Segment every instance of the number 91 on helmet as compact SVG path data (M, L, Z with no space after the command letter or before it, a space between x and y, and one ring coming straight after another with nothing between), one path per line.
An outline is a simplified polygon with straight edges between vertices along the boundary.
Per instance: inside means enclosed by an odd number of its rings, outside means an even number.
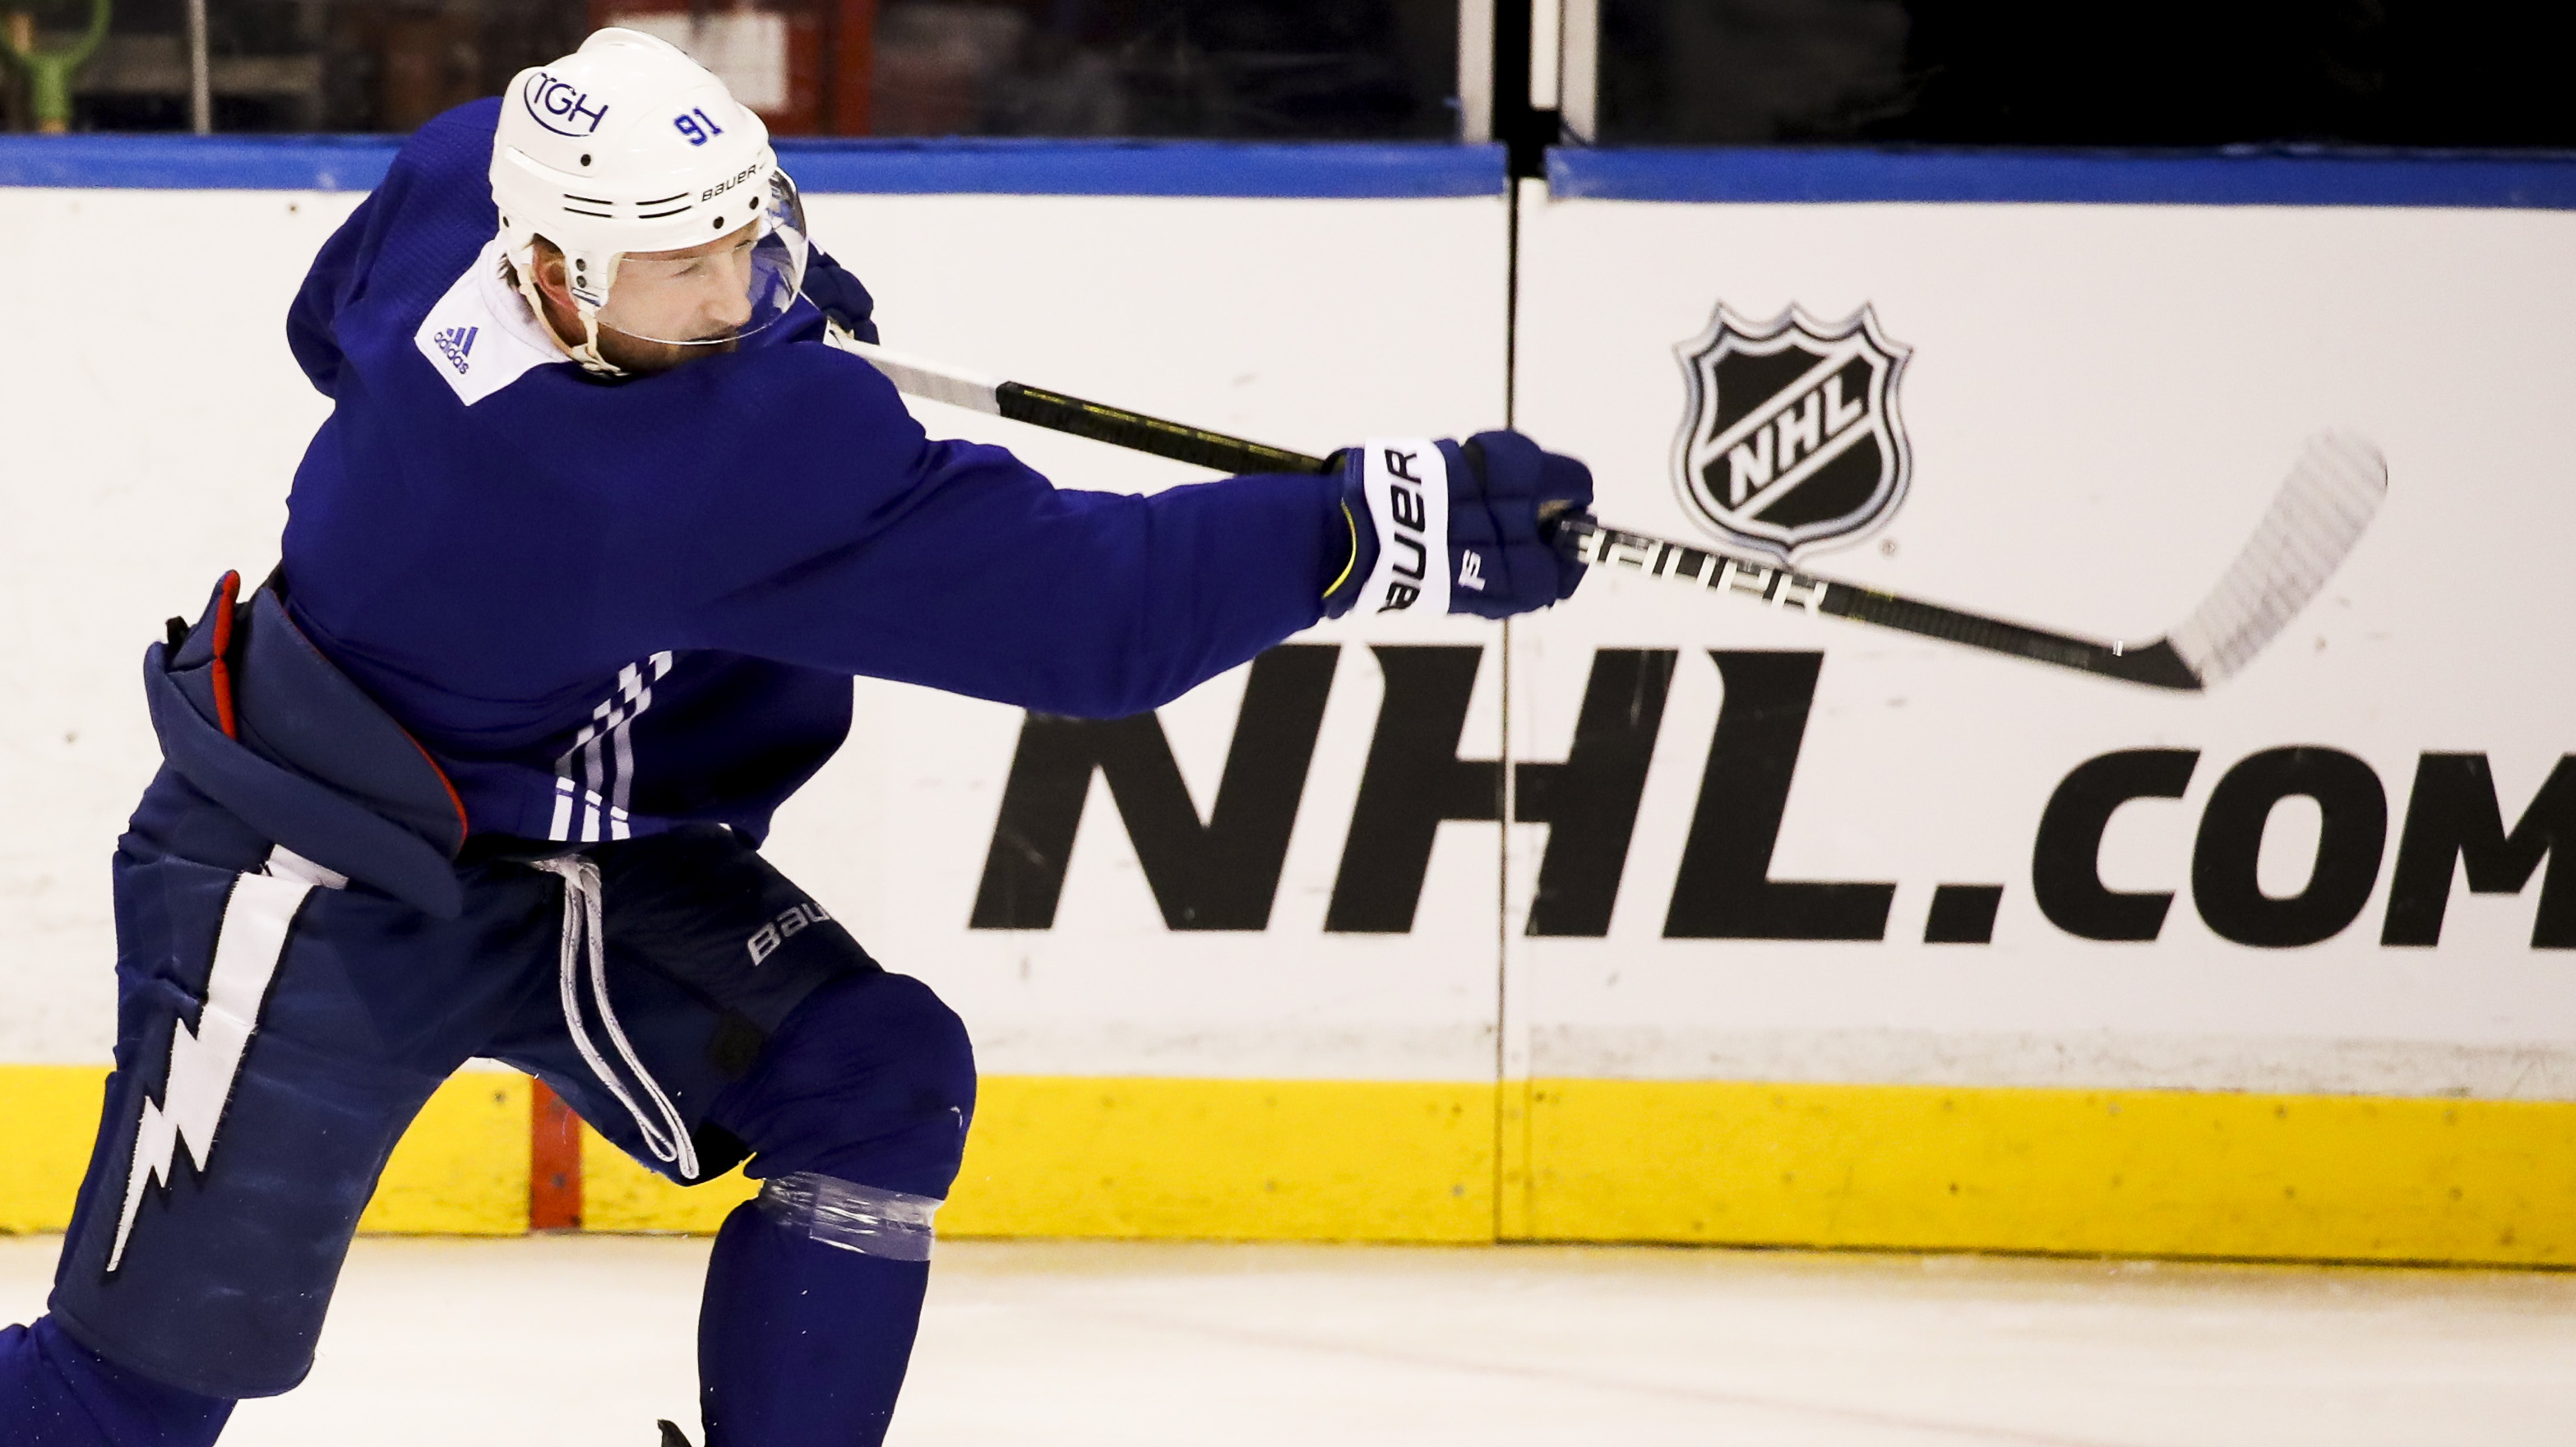
M808 253L802 205L758 115L736 102L720 80L672 44L640 32L608 27L595 33L571 56L520 72L503 96L490 173L503 244L521 293L579 363L605 375L657 369L697 351L722 350L778 321L796 301Z

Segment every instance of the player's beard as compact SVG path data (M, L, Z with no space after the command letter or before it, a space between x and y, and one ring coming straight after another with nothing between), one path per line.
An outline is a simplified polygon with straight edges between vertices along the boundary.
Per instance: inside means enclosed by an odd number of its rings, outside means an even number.
M650 375L668 371L690 360L733 352L739 349L740 337L731 335L716 339L686 343L652 341L623 332L605 323L598 326L598 349L605 359L631 374Z

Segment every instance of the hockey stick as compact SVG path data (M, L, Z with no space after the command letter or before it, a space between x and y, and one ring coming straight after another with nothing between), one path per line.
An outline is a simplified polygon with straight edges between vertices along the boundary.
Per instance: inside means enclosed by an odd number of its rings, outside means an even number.
M1558 528L1583 562L1630 569L1817 615L1844 618L2147 686L2181 690L2201 690L2236 673L2279 633L2317 592L2357 541L2385 495L2386 467L2375 445L2346 431L2312 436L2244 548L2203 602L2170 634L2136 645L2071 636L1806 574L1762 560L1620 530L1577 517ZM908 394L1225 472L1322 472L1328 460L1179 424L1016 382L992 379L862 343L833 327L831 342L868 360Z

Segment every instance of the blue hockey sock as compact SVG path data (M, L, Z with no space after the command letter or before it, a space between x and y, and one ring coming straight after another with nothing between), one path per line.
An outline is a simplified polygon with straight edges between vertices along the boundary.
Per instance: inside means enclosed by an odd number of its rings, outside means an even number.
M730 1213L712 1251L700 1323L700 1366L707 1447L763 1447L780 1442L872 1447L883 1440L903 1381L926 1290L929 1263L868 1254L829 1244L769 1218L752 1202Z
M115 1365L69 1337L46 1315L30 1326L0 1327L0 1441L15 1447L212 1447L235 1404L167 1386Z

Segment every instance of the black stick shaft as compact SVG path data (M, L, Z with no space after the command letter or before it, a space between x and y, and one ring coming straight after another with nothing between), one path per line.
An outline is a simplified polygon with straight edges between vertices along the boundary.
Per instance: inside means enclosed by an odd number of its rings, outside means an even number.
M2134 649L2057 633L1804 574L1763 561L1601 526L1585 517L1561 523L1557 536L1587 563L1635 570L1822 616L1843 618L2139 684L2177 690L2200 690L2204 684L2164 639ZM1018 421L1227 473L1326 471L1329 460L1005 380L992 388L1000 415Z
M1321 473L1327 460L1008 381L993 389L1002 417L1232 474L1268 472Z
M2153 687L2196 691L2204 685L2162 639L2136 649L2065 635L1807 575L1762 561L1604 527L1583 518L1561 524L1559 536L1572 539L1578 557L1587 562L1691 582L1709 590L1738 594L1778 608L1801 608L1818 616L1839 617Z

